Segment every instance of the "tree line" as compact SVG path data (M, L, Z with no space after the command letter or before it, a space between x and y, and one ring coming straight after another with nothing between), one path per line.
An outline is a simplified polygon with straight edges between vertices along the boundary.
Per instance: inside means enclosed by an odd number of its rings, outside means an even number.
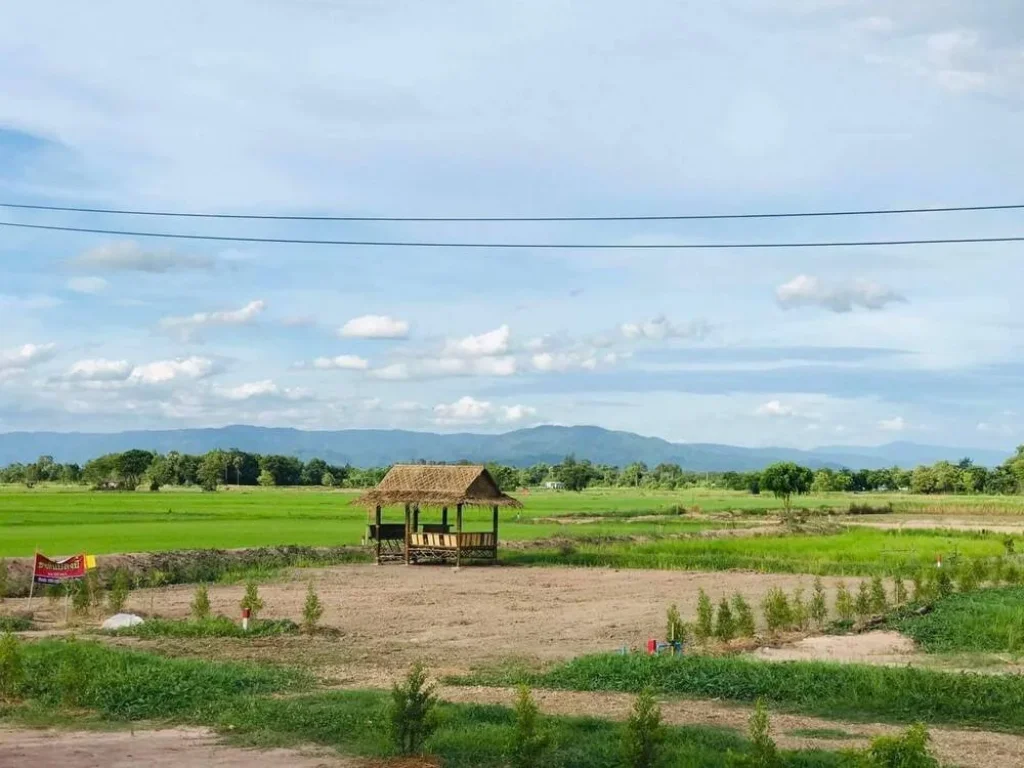
M695 472L667 462L650 467L641 461L621 467L568 457L555 464L539 463L526 467L491 464L486 465L502 490L535 487L551 482L571 492L591 487L623 487L653 490L675 490L700 487L795 495L806 493L896 491L923 494L1016 494L1024 492L1024 444L1002 464L992 468L976 465L968 457L956 463L941 461L911 469L895 467L880 469L811 469L784 461L758 471ZM135 490L141 486L156 490L165 485L200 487L211 491L220 486L319 486L363 489L377 484L390 467L362 468L331 464L317 457L305 461L293 456L216 449L201 455L173 451L163 454L137 449L97 457L82 465L58 462L46 455L29 464L16 463L0 468L0 482L33 485L40 482L89 485L99 489Z

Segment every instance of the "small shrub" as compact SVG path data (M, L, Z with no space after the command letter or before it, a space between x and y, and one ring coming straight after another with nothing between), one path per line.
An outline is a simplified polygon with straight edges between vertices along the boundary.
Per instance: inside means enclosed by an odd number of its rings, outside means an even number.
M308 634L313 634L316 630L324 610L321 602L314 588L312 580L309 580L303 612L302 629Z
M514 710L514 722L513 731L507 752L509 764L514 768L538 768L545 764L545 755L551 743L550 735L543 730L539 722L540 713L528 687L522 684L518 687Z
M814 582L813 593L809 608L809 616L816 626L820 628L824 625L828 617L828 611L825 591L820 577L817 577Z
M83 582L69 582L69 586L72 590L71 597L71 604L74 614L80 617L88 615L91 605L91 599L87 585Z
M403 684L394 684L388 715L388 720L394 745L400 754L407 755L419 754L426 740L436 728L436 705L437 701L432 684L428 685L426 672L421 664L417 663L412 666Z
M25 675L20 643L11 633L5 632L0 638L0 703L12 703L18 699L23 688Z
M804 600L804 590L802 587L794 590L791 606L792 616L792 627L799 630L806 630L809 623L809 610Z
M792 610L788 599L785 593L781 588L775 587L770 590L762 602L762 609L768 630L772 633L776 633L791 626L793 622Z
M931 593L932 597L937 596L943 598L950 596L954 591L953 579L947 569L938 569L934 579L934 587Z
M88 593L90 607L94 608L98 608L102 605L104 594L103 588L98 577L96 569L87 571L84 581L85 588Z
M863 621L871 615L871 593L869 585L866 581L860 581L854 605L856 615L859 620Z
M192 618L197 621L202 621L209 618L211 610L207 584L201 584L196 587L192 601L190 605L190 613Z
M883 580L877 575L872 578L870 588L870 607L872 612L878 615L886 614L888 607L888 600Z
M0 559L0 604L4 601L8 591L9 577L9 569L6 559Z
M785 764L780 756L776 745L771 734L770 717L763 700L759 698L756 702L754 710L749 722L748 736L750 743L749 753L743 755L729 754L728 765L732 768L782 768Z
M719 604L715 627L715 635L717 639L723 642L728 642L734 638L736 634L736 628L735 621L730 606L729 601L723 595Z
M919 603L928 602L933 596L933 587L934 583L933 574L931 569L923 569L915 573L912 579L912 600Z
M110 612L115 614L124 612L130 594L131 588L129 576L126 571L120 569L115 572L108 595L108 604Z
M60 584L49 584L44 589L44 594L50 604L53 605L60 601L64 596L66 592L64 585Z
M244 596L240 603L240 607L244 610L248 609L249 613L251 619L255 620L264 607L263 599L259 596L258 585L255 581L250 580L246 584Z
M735 623L736 634L740 637L754 637L756 633L755 621L753 612L750 606L741 594L737 592L732 599L732 605Z
M966 563L957 569L955 575L956 588L961 592L968 592L973 591L979 587L979 583L976 570L973 563Z
M676 604L672 604L667 611L666 618L666 639L669 641L677 641L684 642L686 638L686 625L682 620Z
M907 603L907 593L905 583L902 577L898 574L893 577L893 602L896 607L900 607Z
M697 609L697 619L694 632L696 637L699 641L704 642L713 635L713 629L714 611L710 599L703 589L699 590Z
M660 763L662 745L666 736L661 720L661 711L650 690L646 689L637 695L631 712L623 732L622 748L626 766L630 768L653 768Z
M929 752L928 747L929 736L923 723L911 727L901 735L875 737L865 755L864 768L938 768L940 764Z
M841 621L848 622L852 621L855 615L854 602L845 582L840 581L837 586L837 591L835 601L836 614Z

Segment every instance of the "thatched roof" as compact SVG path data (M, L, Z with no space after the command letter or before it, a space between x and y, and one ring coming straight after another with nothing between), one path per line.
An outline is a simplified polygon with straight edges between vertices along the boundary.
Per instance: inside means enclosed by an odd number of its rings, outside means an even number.
M416 504L427 506L449 506L464 505L522 507L519 501L501 492L489 472L482 466L460 465L394 465L377 487L354 500L354 504L368 507Z

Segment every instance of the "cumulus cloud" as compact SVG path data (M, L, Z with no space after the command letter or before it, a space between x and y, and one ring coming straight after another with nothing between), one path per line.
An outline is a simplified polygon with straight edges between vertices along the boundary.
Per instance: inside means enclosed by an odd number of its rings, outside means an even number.
M168 250L147 250L135 241L115 241L100 245L85 252L72 261L76 267L110 271L132 271L150 273L164 273L174 271L195 269L206 270L214 268L216 264L215 258L207 255L182 253Z
M131 372L128 378L129 383L148 385L165 384L182 379L195 380L207 377L215 372L216 367L213 361L207 358L195 356L191 357L157 361L135 367Z
M902 416L898 416L888 419L883 419L878 422L878 428L884 431L899 432L906 430L908 428L908 424Z
M598 354L595 350L591 352L542 352L531 356L531 362L534 369L543 372L560 372L577 369L590 370L595 370L600 363L613 364L617 361L618 357L615 353Z
M369 373L376 378L387 380L402 380L410 378L410 373L408 365L404 363L394 363L380 368L374 369Z
M536 414L536 409L524 405L502 406L486 401L478 400L470 396L465 396L452 403L435 405L433 410L435 422L441 424L452 424L513 423L522 421L530 418Z
M786 310L799 307L816 306L838 313L844 313L852 311L858 307L870 310L880 310L893 303L901 303L907 301L904 297L891 289L874 282L863 280L833 284L828 284L816 277L805 275L800 275L776 288L776 298L779 305Z
M621 333L628 339L634 340L645 339L649 340L684 339L700 340L706 337L711 331L711 326L704 320L695 320L681 324L673 323L662 314L646 321L637 323L626 323L621 326Z
M507 324L488 332L477 335L472 335L459 339L448 340L443 351L445 355L456 357L480 357L502 355L509 350L510 329Z
M473 358L445 357L420 359L410 362L398 362L372 370L371 375L377 378L394 380L405 379L423 379L465 376L493 376L502 377L514 375L518 369L518 362L514 356L502 356Z
M278 386L273 380L268 379L259 381L244 383L233 387L219 388L214 390L216 394L225 399L233 401L244 401L256 398L281 398L289 400L300 400L309 398L310 394L307 390L300 388L286 388Z
M771 400L760 405L755 410L755 415L771 417L792 417L796 415L795 409L791 406L786 405L777 400Z
M93 276L72 278L66 284L68 289L74 292L84 294L97 294L101 293L107 289L109 285L108 281L100 277Z
M403 339L408 337L410 325L407 321L384 315L374 315L370 314L354 318L345 323L338 332L340 336L348 338L381 339Z
M263 312L266 306L264 300L255 300L236 310L225 310L210 312L201 312L188 316L163 318L160 322L160 326L165 330L179 334L184 338L188 338L205 328L220 326L233 326L249 324Z
M85 359L74 362L64 375L63 379L71 381L123 381L132 373L132 365L127 360Z
M365 370L369 368L369 363L366 359L353 355L340 355L333 357L319 357L314 360L312 364L314 368L322 370Z
M47 361L53 358L57 352L57 347L56 343L36 344L29 343L18 347L0 351L0 371L8 372L25 370L33 366Z

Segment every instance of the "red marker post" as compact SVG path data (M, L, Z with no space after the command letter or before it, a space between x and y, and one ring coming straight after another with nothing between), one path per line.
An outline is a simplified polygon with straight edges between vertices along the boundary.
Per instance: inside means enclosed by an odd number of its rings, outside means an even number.
M248 631L249 620L250 616L250 608L242 608L242 625L243 631Z

